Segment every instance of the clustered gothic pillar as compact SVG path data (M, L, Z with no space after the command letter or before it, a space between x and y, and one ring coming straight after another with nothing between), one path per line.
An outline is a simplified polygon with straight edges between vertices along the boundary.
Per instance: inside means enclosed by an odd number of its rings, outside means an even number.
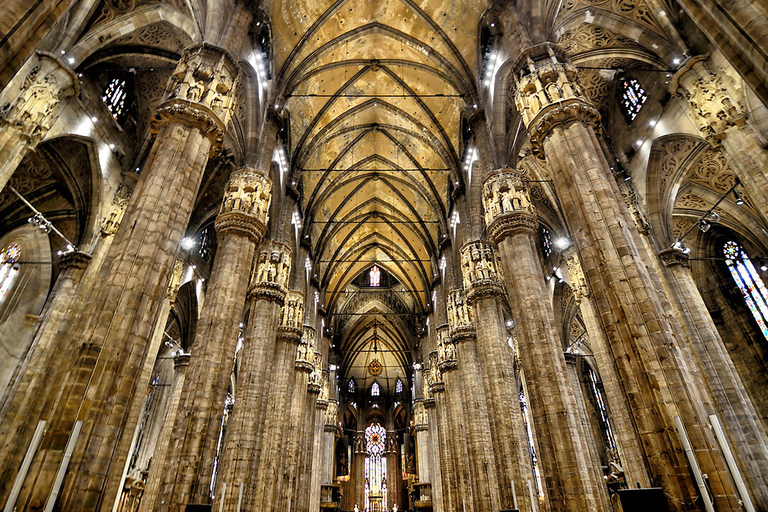
M194 347L190 373L183 395L183 404L169 429L167 438L172 446L165 460L154 458L150 478L164 480L157 495L145 494L141 510L164 510L168 507L182 507L187 503L204 503L209 500L210 486L225 401L237 344L238 325L243 318L249 279L254 253L266 230L271 194L271 181L252 169L246 168L232 173L215 223L218 239L218 247L211 273L206 300L201 313L196 343ZM162 495L161 504L155 501Z
M11 176L23 159L45 136L58 116L62 100L77 95L79 87L77 75L59 59L49 53L37 52L36 61L32 68L26 75L18 95L13 101L0 108L0 154L4 155L0 163L0 191L4 188Z
M675 423L676 416L681 418L697 454L698 464L706 475L718 510L738 510L738 501L721 455L715 447L712 435L704 427L706 420L695 398L699 390L689 390L674 329L664 310L664 300L641 251L626 208L622 204L607 161L602 153L595 129L599 115L577 82L577 71L558 48L546 43L528 49L519 59L514 73L515 101L530 134L534 152L544 157L552 172L553 183L578 249L607 340L642 441L654 483L663 487L668 496L671 511L692 510L699 498Z
M526 377L529 404L535 428L547 499L553 510L606 510L608 506L606 491L599 474L599 462L590 456L589 444L579 418L575 390L568 381L562 344L556 331L554 313L545 285L534 238L538 222L533 205L530 200L520 171L508 169L491 174L485 181L483 198L489 235L499 246L504 267L519 346L517 351ZM483 262L490 269L493 265L493 259L485 258ZM474 269L475 281L479 280L478 272L483 273L482 269Z
M502 509L512 509L516 500L520 510L530 510L532 506L525 484L530 473L530 462L524 428L520 412L512 354L508 347L505 323L498 301L504 299L501 265L494 247L489 242L478 241L465 244L461 250L461 267L467 300L472 306L477 334L476 342L478 357L483 377L483 388L486 396L496 465L498 487Z
M252 510L263 497L261 486L255 476L261 474L262 457L281 457L282 453L271 444L274 426L266 420L267 404L272 402L271 393L287 384L280 381L275 370L278 364L275 347L276 334L285 317L284 306L288 294L287 285L290 272L290 249L280 242L265 242L260 248L249 291L249 303L250 311L247 329L240 354L240 367L235 397L235 403L230 421L227 445L221 458L221 478L218 483L214 506L218 509L222 500L223 510L234 511L239 509ZM285 353L285 347L290 346L293 351L295 337L301 335L301 319L282 331L287 335L292 335L291 339L279 342Z
M240 75L239 64L221 49L204 43L186 50L172 76L166 97L158 109L153 125L157 137L138 185L129 215L132 221L119 229L102 272L102 285L91 294L84 330L69 334L78 338L82 345L60 387L49 392L58 393L51 414L52 421L18 502L20 507L42 505L51 498L68 510L95 510L101 507L110 508L116 498L131 441L132 429L126 427L136 423L140 409L135 402L142 399L136 391L152 365L145 365L148 354L155 354L158 348L150 343L154 324L173 268L182 235L187 225L209 155L219 148L233 108L235 87ZM57 474L66 475L58 492ZM74 448L70 455L67 444Z

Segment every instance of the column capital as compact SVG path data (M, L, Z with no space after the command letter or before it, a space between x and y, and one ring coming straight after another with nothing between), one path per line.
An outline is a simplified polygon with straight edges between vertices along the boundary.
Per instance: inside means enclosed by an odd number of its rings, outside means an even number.
M450 338L455 343L467 339L474 339L476 335L472 309L464 294L464 289L461 288L450 291L448 295L447 308L448 321Z
M296 348L295 369L306 372L310 372L314 371L315 365L314 355L315 343L315 331L313 327L304 324L300 337L299 343Z
M250 168L245 168L232 173L226 188L219 215L216 220L215 227L217 232L234 231L242 233L252 238L256 243L260 242L266 232L272 195L272 182L265 176Z
M481 240L464 244L461 249L461 267L464 286L467 300L470 304L487 297L504 296L502 265L494 244Z
M79 82L75 72L54 55L46 52L36 52L37 62L27 74L16 100L0 109L0 122L4 125L12 126L20 132L22 139L31 145L35 145L44 138L56 118L55 112L62 99L72 96L76 96L79 92Z
M86 268L92 257L91 255L82 251L71 251L73 252L64 253L60 260L60 265L62 270L69 268L83 270Z
M224 134L235 107L235 95L240 79L240 65L225 49L203 42L191 46L185 49L169 81L164 100L158 108L152 122L152 132L156 134L165 125L176 122L199 129L212 143L211 152L216 154L223 145Z
M699 55L690 58L681 66L675 74L670 84L670 92L674 95L681 96L688 101L699 128L704 136L711 144L716 145L724 136L727 128L744 124L747 118L746 110L741 102L734 97L734 90L729 91L722 73L715 73L709 65L709 55Z
M443 375L439 368L437 351L434 351L429 354L429 366L423 376L422 383L423 389L422 394L425 399L429 398L436 393L444 391L444 386Z
M496 243L519 232L534 233L538 225L535 208L531 200L524 180L525 174L521 169L503 168L495 171L488 175L483 184L483 203L486 223L490 238Z
M320 394L323 382L322 379L323 373L322 369L323 363L323 355L315 351L313 359L313 366L308 379L307 388L308 392L312 394Z
M514 67L512 75L515 86L514 100L517 108L529 132L533 152L539 156L543 154L542 142L555 127L580 122L588 124L595 128L599 127L600 115L579 83L577 69L570 62L564 50L558 46L548 42L534 46L523 52Z
M415 400L413 408L413 424L415 432L428 431L428 423L427 414L425 409L425 405L423 400Z
M448 324L440 325L436 330L437 334L437 365L440 371L443 372L449 371L457 366L457 358L455 345L451 339Z
M174 303L179 291L184 272L184 264L182 260L178 259L174 262L174 265L166 293L166 298L172 303Z
M299 344L304 338L304 334L308 326L303 327L304 313L304 297L303 293L293 290L287 290L280 311L280 322L277 331L277 335L278 339L294 342ZM314 345L314 330L312 330L312 350L305 354L309 360L311 369L311 364Z
M328 399L328 406L325 411L324 424L324 432L335 432L337 427L336 427L338 407L338 401L335 399Z
M123 180L119 186L112 199L110 209L107 215L102 221L100 228L101 236L105 237L115 235L123 218L127 208L129 199L131 198L135 184L130 178Z
M285 244L279 242L269 241L262 244L259 250L255 267L251 277L251 283L249 289L249 299L254 300L263 300L272 301L280 304L284 302L287 292L287 283L290 270L290 263L291 249Z
M657 253L662 262L665 267L670 267L678 265L686 268L690 268L689 256L680 249L672 248L668 248Z

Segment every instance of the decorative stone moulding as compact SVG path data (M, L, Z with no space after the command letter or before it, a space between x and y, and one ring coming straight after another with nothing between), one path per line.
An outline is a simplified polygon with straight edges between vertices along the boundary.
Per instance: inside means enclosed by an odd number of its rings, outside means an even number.
M115 235L127 209L128 202L133 192L133 186L125 182L121 183L112 199L110 209L107 215L103 220L100 227L101 235L105 237Z
M427 415L423 401L416 400L414 404L413 413L413 419L414 431L417 432L424 431L428 430L428 424Z
M595 129L599 128L600 115L579 83L577 69L570 62L564 50L550 43L542 43L525 51L517 61L511 74L515 87L514 101L529 132L532 150L537 156L543 156L542 142L554 127L578 121L590 123Z
M240 78L240 68L236 60L232 58L226 50L207 43L201 43L186 48L170 79L163 102L158 108L152 124L152 132L157 133L162 126L171 122L180 122L199 129L212 143L211 154L217 154L223 145L224 133L234 110L235 94Z
M438 355L436 351L432 351L429 356L429 361L430 361L427 378L422 380L425 386L424 395L426 397L430 396L436 393L444 391L445 387L442 373L439 368L438 359Z
M290 269L290 261L291 249L286 245L279 242L270 241L262 244L258 255L257 262L252 275L249 295L256 299L269 300L283 304L287 293L287 285Z
M226 189L218 217L215 224L217 232L228 230L234 230L239 231L251 237L256 243L260 242L266 232L272 195L272 185L271 180L252 169L247 168L232 173Z
M301 334L299 343L296 350L295 368L300 370L309 372L314 371L315 367L314 353L315 345L315 330L311 326L305 325Z
M470 304L465 298L463 289L454 289L449 292L448 296L447 307L449 331L451 339L454 343L461 341L465 339L474 338L476 334L473 318L473 313Z
M44 52L37 52L37 64L26 74L22 87L14 101L5 105L0 108L0 125L14 127L20 134L22 139L32 145L36 145L46 135L56 118L56 110L61 101L67 97L76 96L79 92L79 84L76 74L54 55Z
M483 297L502 295L504 294L502 267L500 259L494 245L490 242L480 241L466 243L461 249L461 265L464 288L466 292L467 302L472 303Z
M483 202L486 224L488 228L489 237L496 243L519 232L534 232L538 225L535 208L530 198L524 179L524 172L519 169L504 168L495 171L486 178L483 185Z
M321 387L317 398L316 403L317 408L325 410L328 406L329 402L329 372L326 370L321 370Z
M280 310L280 323L278 327L277 332L279 338L288 341L292 341L298 344L303 340L303 331L302 327L304 318L304 297L302 293L294 290L288 290ZM314 343L311 350L305 354L311 363Z
M308 379L307 389L309 393L313 393L319 394L321 391L323 383L323 358L322 354L315 352L313 360L313 366Z
M437 342L438 346L437 355L438 355L437 362L438 367L441 372L447 371L456 367L457 363L457 358L455 345L451 339L449 332L449 326L446 324L437 327Z
M324 424L324 432L334 432L336 429L338 406L338 401L334 399L328 399L328 406L325 411Z

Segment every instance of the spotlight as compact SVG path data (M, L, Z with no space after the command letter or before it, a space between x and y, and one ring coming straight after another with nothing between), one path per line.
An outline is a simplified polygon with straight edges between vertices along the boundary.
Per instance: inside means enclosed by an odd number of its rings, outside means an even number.
M761 259L758 264L761 271L766 272L768 271L768 261L764 260L766 259Z
M182 239L181 244L182 248L186 250L190 250L195 246L195 242L192 238L186 237Z
M709 231L711 227L710 223L703 219L702 219L698 222L698 226L701 232L705 233Z
M740 195L736 189L733 190L733 191L735 198L735 203L740 206L744 204L744 200L743 199Z
M554 243L555 243L556 248L560 249L562 250L567 248L570 246L570 242L568 238L565 237L561 237L556 239Z
M719 222L721 218L721 216L716 212L712 211L709 215L709 218L711 222Z

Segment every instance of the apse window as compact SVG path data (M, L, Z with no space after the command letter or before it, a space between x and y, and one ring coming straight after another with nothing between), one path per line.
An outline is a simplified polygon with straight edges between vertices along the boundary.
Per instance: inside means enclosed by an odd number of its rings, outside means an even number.
M356 387L354 379L350 379L348 383L348 390L350 393L354 393L356 389Z
M398 393L398 394L403 392L403 382L399 379L398 379L395 386L395 392Z
M768 292L763 281L757 272L750 258L740 245L733 241L729 241L724 244L723 250L727 265L732 277L739 288L746 303L757 323L764 337L768 340Z
M381 282L381 272L379 268L375 265L369 270L369 287L379 287Z
M376 397L380 396L380 387L378 383L373 383L371 387L371 396Z
M102 97L102 100L116 121L121 122L124 116L127 93L126 92L126 80L117 78L114 78L107 86Z
M647 99L647 94L639 82L635 79L622 78L619 83L619 92L620 96L619 101L621 111L628 123L632 122L636 118Z
M542 250L545 258L549 257L552 252L552 240L550 232L546 227L542 227L541 236L542 234Z
M10 244L0 251L0 303L4 300L7 293L18 274L19 266L17 262L21 254L20 247L16 244Z

